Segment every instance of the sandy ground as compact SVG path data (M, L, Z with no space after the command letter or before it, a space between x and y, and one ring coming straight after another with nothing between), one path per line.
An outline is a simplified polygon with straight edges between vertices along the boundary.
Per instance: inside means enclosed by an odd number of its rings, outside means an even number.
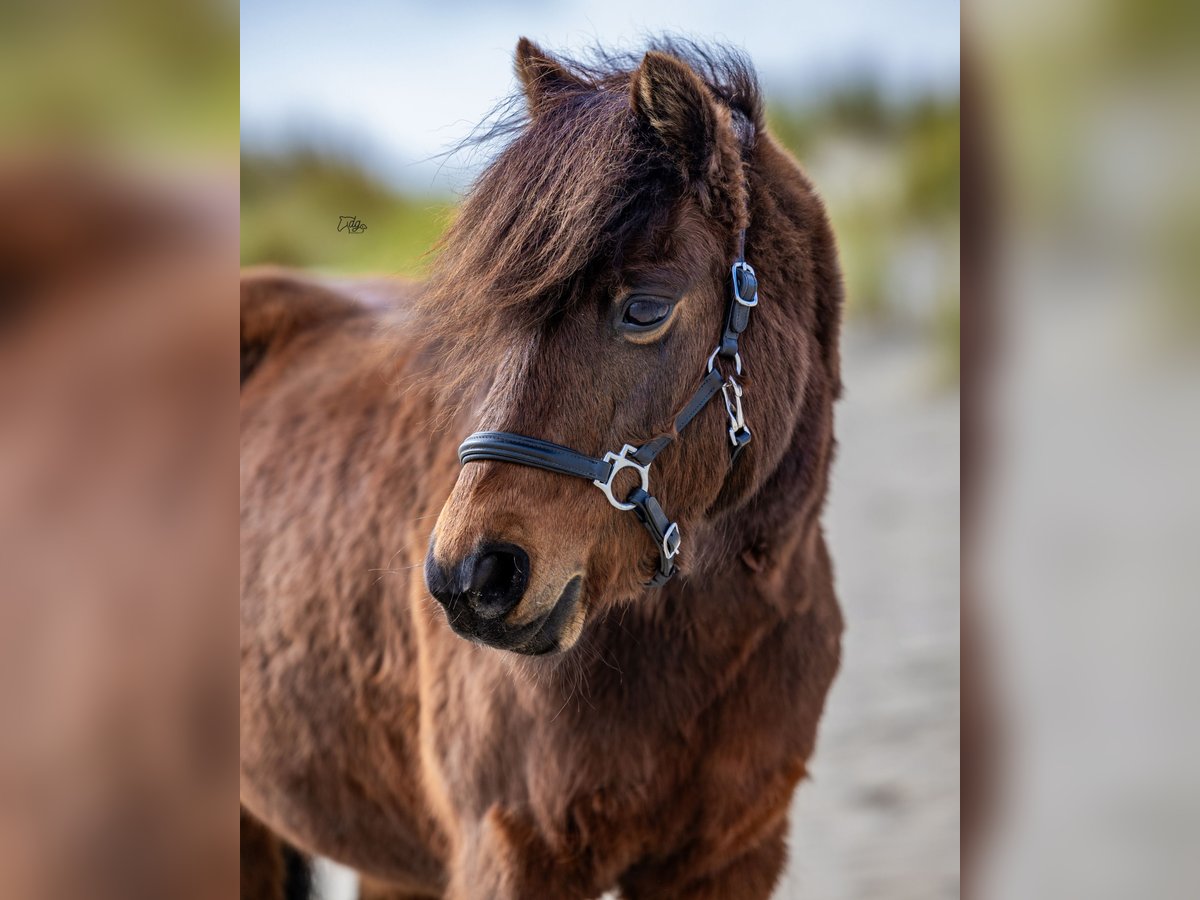
M843 365L846 394L836 413L839 447L831 495L825 517L847 629L843 645L843 666L829 697L808 784L801 785L792 808L791 862L775 897L811 900L937 900L959 896L959 404L957 391L938 387L931 349L920 343L858 332L846 336Z
M931 347L914 339L852 331L845 336L843 365L846 394L838 409L839 451L826 520L847 627L842 669L830 695L808 781L800 787L793 805L790 864L775 895L778 900L937 900L959 897L959 401L957 391L939 386ZM352 873L324 863L319 869L323 900L348 900L356 895Z

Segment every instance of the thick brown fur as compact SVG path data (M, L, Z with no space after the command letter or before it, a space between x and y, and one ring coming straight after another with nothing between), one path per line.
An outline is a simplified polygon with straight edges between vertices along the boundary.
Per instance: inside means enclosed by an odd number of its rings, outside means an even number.
M356 291L281 272L249 273L244 281L242 532L242 795L245 808L289 842L356 867L370 879L372 896L470 898L590 898L615 888L628 898L767 898L785 862L788 805L810 757L825 696L838 665L841 621L820 521L833 449L833 404L840 390L838 342L842 292L834 242L823 208L808 180L766 132L754 77L739 58L670 44L633 59L609 58L587 65L556 60L523 39L516 62L530 115L474 189L444 240L429 283L396 286L386 310L357 300ZM596 454L660 434L696 386L721 327L737 231L748 224L746 256L759 272L762 300L742 341L747 414L755 439L731 468L723 409L713 402L653 465L653 491L683 530L682 575L658 592L641 588L657 557L642 528L583 481L498 462L459 467L454 449L470 430L492 428L533 435ZM452 560L485 539L511 541L527 549L533 571L514 620L545 616L572 577L585 580L579 609L559 638L560 653L535 659L479 645L455 636L420 575L426 553ZM648 341L623 340L612 327L614 303L650 283L680 300L663 333ZM741 146L734 116L755 124L753 145Z

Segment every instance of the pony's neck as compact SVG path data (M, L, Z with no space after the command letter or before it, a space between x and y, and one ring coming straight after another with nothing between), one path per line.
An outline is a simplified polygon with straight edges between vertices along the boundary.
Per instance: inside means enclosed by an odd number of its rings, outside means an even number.
M697 565L689 582L695 583L720 572L738 571L744 579L772 584L777 591L780 579L802 577L820 534L820 514L825 500L833 445L831 403L822 399L818 390L809 395L788 438L787 448L772 469L756 478L757 486L746 499L715 515L700 542Z

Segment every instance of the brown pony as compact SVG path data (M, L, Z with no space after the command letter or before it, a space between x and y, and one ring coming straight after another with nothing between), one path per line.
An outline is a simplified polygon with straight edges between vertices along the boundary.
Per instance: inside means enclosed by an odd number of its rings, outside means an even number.
M750 68L736 56L677 44L586 64L555 59L523 39L515 57L528 115L465 201L425 285L337 285L279 272L249 273L242 289L242 770L244 895L281 897L287 868L278 841L338 860L363 873L365 895L398 898L593 898L614 889L627 898L768 898L785 862L789 801L809 758L826 693L838 666L841 623L820 518L834 446L832 408L840 388L838 347L842 294L834 237L811 183L765 130L760 95ZM663 434L696 388L723 324L739 230L746 228L745 258L757 269L762 299L741 341L746 409L754 439L733 465L721 398L708 405L651 466L652 491L683 533L679 575L660 590L645 589L659 556L634 514L616 511L588 481L495 460L459 467L455 449L468 432L486 428L550 440L595 456Z

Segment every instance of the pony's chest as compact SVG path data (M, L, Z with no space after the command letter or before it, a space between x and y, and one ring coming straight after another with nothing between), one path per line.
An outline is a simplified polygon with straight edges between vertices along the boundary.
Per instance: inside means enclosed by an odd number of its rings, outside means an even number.
M611 719L584 738L573 730L560 741L550 741L532 750L526 785L530 807L542 831L554 842L569 850L575 842L592 854L622 859L694 839L694 825L713 805L713 797L723 797L722 806L729 810L753 798L732 796L720 761L737 749L728 730L722 727L723 710L710 708L703 721L654 727Z
M621 751L609 750L581 757L559 759L557 774L532 780L529 786L528 812L537 831L558 859L573 861L582 868L573 876L584 882L595 879L604 884L648 854L685 842L689 824L702 806L695 765L682 765L682 756L632 740Z
M626 740L621 748L607 747L603 759L560 759L562 779L548 778L532 783L527 812L533 832L539 834L550 857L560 861L564 883L589 884L603 891L620 881L626 874L684 855L724 853L731 833L755 841L762 822L774 822L804 769L801 761L775 753L740 768L727 765L734 748L719 735L705 734L716 742Z

